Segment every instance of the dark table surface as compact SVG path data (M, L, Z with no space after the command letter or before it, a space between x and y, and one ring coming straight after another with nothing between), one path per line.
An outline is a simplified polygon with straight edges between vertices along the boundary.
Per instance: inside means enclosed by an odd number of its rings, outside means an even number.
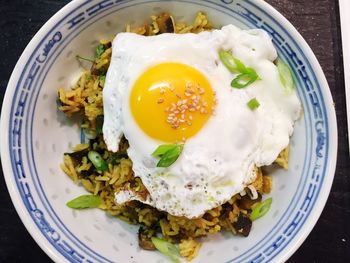
M350 163L348 149L345 97L345 92L343 76L341 40L341 35L337 0L266 0L290 20L307 41L316 55L325 73L335 102L338 124L339 147L337 167L333 186L326 206L314 229L303 244L288 262L350 262ZM17 60L27 44L43 24L56 12L69 1L65 0L0 0L0 99L2 103L8 80ZM51 261L30 236L22 224L13 206L4 182L3 176L0 176L0 262L46 262Z

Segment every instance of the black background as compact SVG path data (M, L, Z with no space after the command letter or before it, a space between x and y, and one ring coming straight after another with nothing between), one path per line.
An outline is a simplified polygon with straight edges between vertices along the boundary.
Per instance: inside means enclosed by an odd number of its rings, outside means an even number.
M338 122L339 146L337 167L332 190L325 208L314 229L297 252L287 262L350 262L350 163L348 150L344 83L343 76L340 26L337 0L266 0L273 6L286 16L299 31L310 45L317 57L326 75L335 103ZM56 12L69 1L65 0L14 0L8 1L0 0L0 98L2 103L8 80L17 60L27 44L44 23ZM50 260L30 236L21 222L13 206L4 182L1 170L0 183L0 262L46 262Z

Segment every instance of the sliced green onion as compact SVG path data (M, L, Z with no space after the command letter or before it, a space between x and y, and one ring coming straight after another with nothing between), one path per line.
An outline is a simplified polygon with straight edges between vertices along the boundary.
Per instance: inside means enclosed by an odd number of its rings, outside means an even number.
M96 133L98 134L102 134L103 125L104 121L104 115L98 115L96 118Z
M82 195L68 202L67 203L66 205L71 208L76 209L95 208L99 206L102 202L102 200L100 196L92 195Z
M294 82L291 70L287 64L280 59L278 59L277 62L277 66L280 80L287 94L291 94L294 89Z
M158 163L157 162L157 167L168 167L174 163L178 158L182 152L183 148L183 144L176 144L172 145L162 145L157 148L152 154L153 156L160 157L160 159Z
M99 173L100 173L107 170L108 169L108 165L99 153L95 151L89 151L88 156L88 158L92 163Z
M259 77L253 69L249 68L250 71L245 73L239 74L236 78L232 80L231 85L231 87L239 89L245 88L246 87L257 80Z
M252 110L253 110L257 109L260 105L260 104L256 98L255 98L251 99L251 100L247 102L247 106Z
M98 60L105 51L105 48L103 44L99 44L96 48L95 52L95 56Z
M166 144L158 146L156 150L152 153L152 156L156 157L160 157L166 153L168 151L176 147L178 145L174 144Z
M231 73L238 72L242 73L245 72L246 68L244 64L238 59L234 57L233 56L230 52L222 50L219 50L219 57L221 61L225 66Z
M80 60L84 60L92 63L96 62L92 59L86 58L79 55L76 55L76 58Z
M265 215L269 210L271 206L272 202L272 198L269 198L265 200L265 201L257 203L254 205L250 216L250 219L253 221Z
M179 251L177 247L175 245L168 242L162 239L157 238L155 237L151 237L151 240L154 245L157 249L158 250L169 258L171 261L176 263L180 263L179 257L180 257Z

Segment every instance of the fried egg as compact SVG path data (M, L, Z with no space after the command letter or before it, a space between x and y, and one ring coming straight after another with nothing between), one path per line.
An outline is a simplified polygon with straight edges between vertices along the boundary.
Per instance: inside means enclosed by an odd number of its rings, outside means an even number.
M138 200L176 216L191 218L199 217L207 211L224 203L256 179L256 167L270 165L284 148L288 146L294 123L300 115L301 105L295 92L286 94L280 80L277 68L274 63L277 57L277 53L268 34L261 30L242 30L232 25L227 25L221 29L197 34L164 34L146 37L130 33L119 33L113 42L111 63L107 75L103 92L104 110L104 120L103 131L105 143L110 151L116 152L123 134L129 142L128 154L133 163L134 175L140 178L150 194L145 200L128 190L115 193L115 201L119 204L132 200ZM230 84L234 76L221 62L218 54L218 50L229 50L248 67L254 68L261 78L243 89L233 89ZM151 155L160 144L184 143L183 151L175 163L166 168L156 167L159 159ZM246 103L254 98L259 101L260 106L254 110L250 109Z

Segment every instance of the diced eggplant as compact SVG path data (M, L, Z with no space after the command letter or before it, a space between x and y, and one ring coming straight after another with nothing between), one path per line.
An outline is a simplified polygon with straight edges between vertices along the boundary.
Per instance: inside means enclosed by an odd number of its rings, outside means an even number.
M88 155L89 150L88 148L83 150L70 153L65 153L65 155L69 155L76 164L80 164L82 161L82 159L83 157Z
M252 226L252 222L248 216L242 213L240 213L238 217L236 222L233 223L233 226L234 228L237 232L238 233L246 237L249 235Z
M154 234L154 230L140 226L138 233L138 237L139 245L140 247L146 250L156 250L156 249L151 239L151 238Z
M254 204L260 202L262 198L263 197L259 194L257 199L253 200L248 196L250 195L246 195L241 198L238 203L238 207L241 209L247 210L251 209Z
M174 33L175 31L175 24L173 19L169 14L165 13L157 17L156 21L158 25L160 33Z

